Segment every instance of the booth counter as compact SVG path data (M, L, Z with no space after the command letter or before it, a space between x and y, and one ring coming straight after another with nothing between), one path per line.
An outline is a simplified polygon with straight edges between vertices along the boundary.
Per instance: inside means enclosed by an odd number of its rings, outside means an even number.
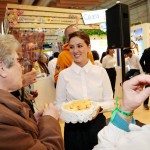
M42 109L43 107L51 102L53 103L55 99L55 90L56 92L54 85L54 83L51 77L52 76L48 76L48 77L37 78L37 82L35 83L34 83L33 87L35 91L36 89L38 93L38 97L35 98L35 102L34 105L35 111Z

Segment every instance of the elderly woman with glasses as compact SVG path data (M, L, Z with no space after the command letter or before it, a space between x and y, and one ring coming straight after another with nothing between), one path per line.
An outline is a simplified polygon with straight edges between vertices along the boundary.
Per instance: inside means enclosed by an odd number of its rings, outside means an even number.
M7 150L25 150L29 149L36 150L45 150L49 149L58 150L63 150L63 142L60 128L59 124L57 120L59 116L57 109L51 104L44 110L42 110L33 115L32 111L26 103L22 102L10 93L22 87L22 77L23 67L20 65L18 52L21 51L21 46L19 42L11 35L0 35L0 136L0 149Z

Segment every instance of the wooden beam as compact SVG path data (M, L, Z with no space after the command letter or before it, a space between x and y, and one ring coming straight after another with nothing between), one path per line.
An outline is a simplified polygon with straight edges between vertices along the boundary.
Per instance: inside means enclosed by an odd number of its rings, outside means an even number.
M67 4L57 3L56 6L59 7L81 7L94 6L99 5L97 4L92 4L94 3L89 4L85 3L87 4L80 4L75 2L71 4L69 4L65 3Z
M44 28L48 29L46 28L51 29L49 28L53 29L56 29L61 28L59 29L64 29L69 25L71 24L64 24L66 25L62 24L40 24L26 23L28 24L23 23L19 23L19 24L14 25L14 28L30 28L28 29L34 28L38 28L39 29ZM99 25L92 25L94 26L86 25L79 25L78 27L81 29L94 29L92 28L96 29L99 29Z
M75 2L69 2L57 3L58 4L67 4L71 6L74 5L79 5L77 6L83 5L87 6L88 5L95 6L93 5L98 5L100 3L94 2L81 2L83 1L78 2L74 1Z
M64 12L69 13L67 12L74 13L80 13L85 11L85 10L71 9L64 9L49 7L33 6L25 5L21 5L11 4L7 4L7 8L10 9L8 8L14 9L29 10L37 11L52 12L61 12L66 13Z
M63 17L68 18L69 17L69 13L63 13L59 12L61 13L53 12L45 12L31 11L24 11L23 15L26 16L38 16L45 17L43 16L48 17L61 17L59 18ZM75 12L72 14L70 12L70 15L73 15L77 16L78 18L82 18L81 14L76 14L76 12Z
M1 0L2 3L14 3L18 4L18 0Z
M75 5L79 5L77 6L84 5L93 5L91 6L96 5L98 5L100 3L96 1L97 2L91 1L86 1L88 0L85 1L81 0L83 1L78 1L74 0L76 1L72 1L62 0L63 1L57 0L57 4L69 4L70 6Z
M5 14L5 11L7 10L0 10L0 14Z
M5 2L6 3L0 2L0 9L2 9L6 8L7 3Z
M4 18L6 16L4 14L0 14L0 18Z

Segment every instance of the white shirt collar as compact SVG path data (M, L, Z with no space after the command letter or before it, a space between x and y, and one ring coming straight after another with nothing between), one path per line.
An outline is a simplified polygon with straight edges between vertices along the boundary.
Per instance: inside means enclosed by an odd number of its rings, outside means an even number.
M88 72L90 68L91 64L92 65L91 61L87 61L89 62L83 67L78 66L78 65L73 62L71 66L72 70L73 70L78 74L83 70L86 72Z

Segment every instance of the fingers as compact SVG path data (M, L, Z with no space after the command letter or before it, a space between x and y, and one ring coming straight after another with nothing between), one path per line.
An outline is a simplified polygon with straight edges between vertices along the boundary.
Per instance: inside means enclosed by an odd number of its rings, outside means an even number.
M47 104L46 102L44 105L44 109L51 108L52 107L56 107L51 103Z
M46 102L44 105L44 109L48 108L48 104Z
M42 110L38 111L38 112L41 117L44 111L44 109L40 109Z
M36 71L34 70L31 71L24 74L24 75L28 76L32 76L36 75Z
M139 85L139 84L143 85L150 84L150 75L146 75L143 74L139 75L125 82L132 84L133 85Z
M125 82L124 81L123 88L123 99L121 103L121 109L122 109L127 112L131 112L141 105L150 94L150 87L144 88L144 86L150 84L150 75L139 75L135 77Z
M124 82L123 85L123 91L127 90L128 89L137 90L137 91L141 89L143 89L144 86L150 84L150 75L146 75L142 74L143 75L139 75L129 80Z
M150 92L150 87L148 87L138 93L138 96L137 96L140 103L142 104L145 100L145 98L146 100L148 96L149 98Z
M36 77L36 71L32 70L33 71L29 72L28 76L29 74L29 77L34 84L37 80Z
M34 83L37 81L36 76L36 71L33 70L27 73L23 74L23 85L24 87Z
M43 115L49 115L56 119L57 120L58 119L60 115L58 109L51 103L48 104L47 103L45 107L48 107L44 109L44 111Z

